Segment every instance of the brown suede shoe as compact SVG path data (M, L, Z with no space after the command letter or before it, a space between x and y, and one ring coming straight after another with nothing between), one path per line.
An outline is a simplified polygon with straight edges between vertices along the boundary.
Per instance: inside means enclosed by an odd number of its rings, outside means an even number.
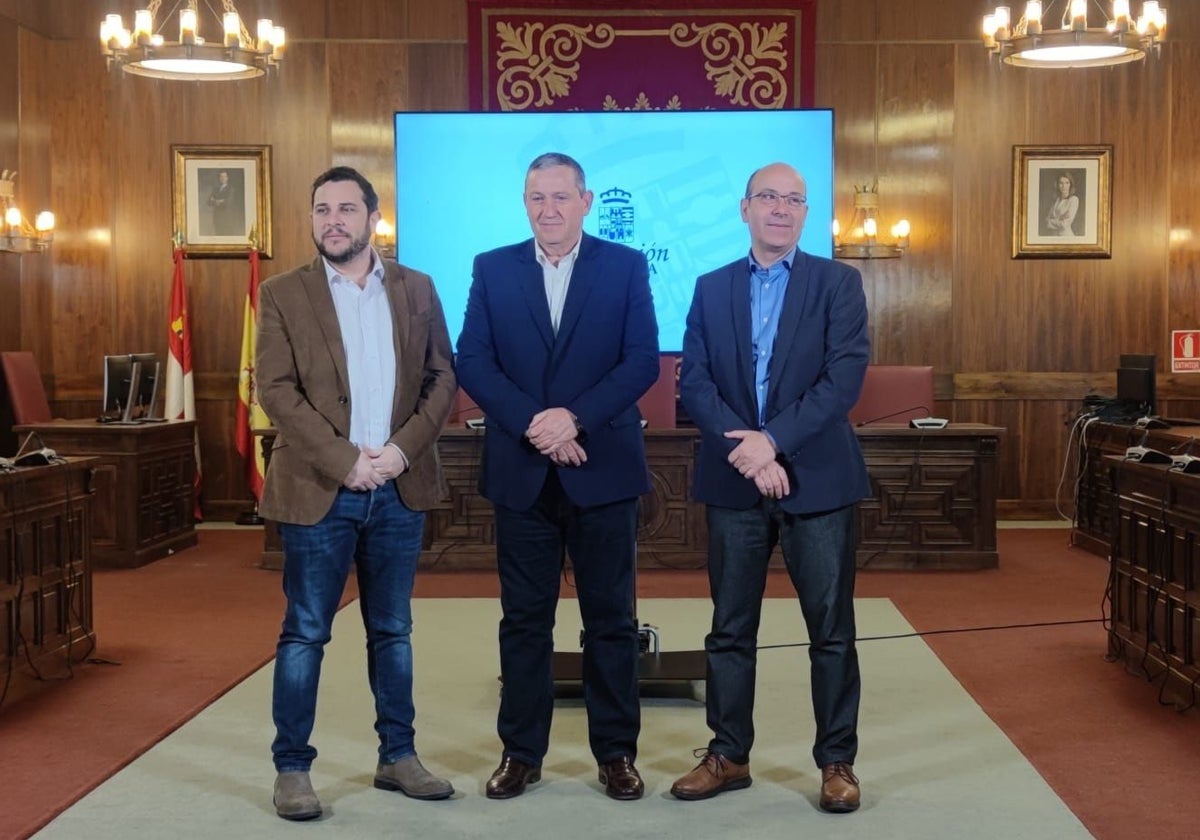
M599 765L599 781L605 785L605 792L610 798L623 801L636 800L641 798L644 792L644 783L632 760L625 755Z
M857 810L860 805L860 792L859 781L853 772L852 764L838 762L822 767L822 785L819 806L822 810L832 813L848 813Z
M319 800L314 791L307 771L287 771L278 773L274 786L273 803L280 818L293 821L305 821L315 819L321 816L322 810Z
M752 783L748 764L743 765L734 763L714 752L705 750L696 752L701 758L701 762L690 772L676 781L671 788L671 794L679 799L689 801L707 799L720 793L749 787Z
M424 767L416 755L411 755L392 763L379 763L374 781L374 787L382 790L399 791L411 798L423 800L439 800L449 798L454 792L452 784L448 781L435 776Z

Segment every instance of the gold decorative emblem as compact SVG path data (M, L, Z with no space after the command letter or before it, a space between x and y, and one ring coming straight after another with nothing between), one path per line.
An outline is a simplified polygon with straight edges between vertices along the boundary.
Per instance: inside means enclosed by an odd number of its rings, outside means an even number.
M499 41L496 57L496 69L501 71L496 83L497 98L502 110L507 111L546 107L553 104L555 99L569 96L571 83L578 79L579 58L584 47L605 48L614 42L616 34L611 24L579 26L564 23L547 27L537 22L518 27L497 21L496 30Z
M633 105L622 107L611 94L606 94L602 107L603 111L615 111L619 110L634 111L646 111L657 110L676 111L681 110L682 106L678 95L673 95L668 101L666 105L660 108L653 106L645 92L640 91Z
M728 98L732 104L764 109L778 109L784 105L788 87L785 74L788 64L783 42L788 26L781 22L768 27L752 23L743 23L737 26L726 23L703 25L676 23L670 27L670 41L677 46L686 47L699 43L706 59L705 66L707 78L715 82L714 88L717 95Z

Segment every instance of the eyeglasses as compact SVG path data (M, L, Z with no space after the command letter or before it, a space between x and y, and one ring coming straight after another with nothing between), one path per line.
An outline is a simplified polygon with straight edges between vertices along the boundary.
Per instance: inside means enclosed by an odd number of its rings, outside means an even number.
M777 208L782 200L790 210L798 210L806 205L806 197L795 193L786 195L782 195L772 190L766 190L746 196L748 200L756 199L769 208Z

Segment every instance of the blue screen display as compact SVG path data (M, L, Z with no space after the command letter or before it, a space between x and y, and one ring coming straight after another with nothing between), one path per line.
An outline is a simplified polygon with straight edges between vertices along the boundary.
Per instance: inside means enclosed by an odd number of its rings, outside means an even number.
M461 330L475 254L532 237L522 200L526 168L537 155L550 151L566 153L580 162L595 200L584 224L584 231L640 249L648 257L662 352L679 351L696 277L749 253L749 235L738 206L752 171L779 160L795 166L806 179L809 213L799 247L809 253L827 257L832 255L833 115L829 110L784 111L637 111L542 113L395 113L398 260L431 275L442 300L453 343Z

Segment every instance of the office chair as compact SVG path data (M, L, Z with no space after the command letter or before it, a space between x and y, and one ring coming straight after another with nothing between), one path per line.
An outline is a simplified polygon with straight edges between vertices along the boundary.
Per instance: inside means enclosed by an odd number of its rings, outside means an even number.
M851 410L848 418L854 426L868 425L877 422L891 424L904 424L912 419L932 416L934 412L934 379L932 366L869 365L859 400Z

